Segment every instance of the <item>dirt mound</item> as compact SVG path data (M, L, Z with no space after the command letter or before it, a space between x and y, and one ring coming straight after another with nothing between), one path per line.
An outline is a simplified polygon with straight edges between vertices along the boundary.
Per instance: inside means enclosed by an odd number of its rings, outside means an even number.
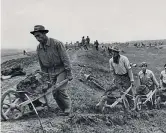
M95 105L96 105L100 98L103 93L103 91L101 90L91 82L85 80L84 75L85 74L89 74L93 76L104 89L108 88L110 86L112 78L109 73L109 66L108 61L110 57L103 54L99 52L92 50L88 50L90 51L75 51L78 52L74 54L75 58L75 60L72 60L73 72L75 78L74 79L70 84L70 88L69 90L71 94L72 102L73 106L73 112L84 113L91 113L96 111L95 109ZM81 81L78 79L82 79Z
M37 61L37 55L35 54L29 57L22 58L9 60L10 61L6 61L1 64L1 69L2 71L6 69L10 69L11 68L19 65L23 67L23 68L26 67L27 67L35 61Z
M16 64L14 67L7 69L6 69L2 71L1 72L2 75L7 76L11 75L11 77L17 76L21 76L26 75L26 72L24 72L22 67L19 65L16 66ZM1 78L1 80L2 80L2 79Z

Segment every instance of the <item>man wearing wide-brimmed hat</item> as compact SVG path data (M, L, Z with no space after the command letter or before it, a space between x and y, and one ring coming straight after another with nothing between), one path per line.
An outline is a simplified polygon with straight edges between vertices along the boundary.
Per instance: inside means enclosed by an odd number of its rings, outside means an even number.
M44 26L40 25L36 25L35 27L34 25L34 30L29 33L33 34L35 38L39 41L39 45L37 47L37 53L41 70L42 71L49 74L51 78L51 80L55 83L63 81L65 79L72 80L71 66L68 55L67 54L64 46L61 42L57 40L52 38L48 38L46 34L50 31L48 30L46 30ZM62 115L69 115L71 107L71 102L70 98L67 93L67 84L66 84L54 92L53 93L54 99L55 99L58 105L61 109L63 111Z
M116 45L111 48L112 52L112 58L109 60L110 70L113 76L114 80L113 80L115 85L121 90L124 92L125 91L129 88L132 83L133 86L134 80L132 70L129 60L126 56L120 54L120 50L118 46ZM128 95L126 96L129 102L130 106L133 105L132 96L128 96ZM129 91L129 94L133 96L132 91L133 90Z

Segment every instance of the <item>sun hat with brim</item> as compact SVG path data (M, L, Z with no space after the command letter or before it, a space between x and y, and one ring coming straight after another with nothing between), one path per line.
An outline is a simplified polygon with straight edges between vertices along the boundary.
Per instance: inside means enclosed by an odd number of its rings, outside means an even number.
M113 51L120 52L120 50L118 46L114 46L110 49Z
M32 34L34 34L36 32L43 32L48 33L49 31L50 30L46 30L44 26L40 25L36 25L35 27L34 25L34 31L29 32Z

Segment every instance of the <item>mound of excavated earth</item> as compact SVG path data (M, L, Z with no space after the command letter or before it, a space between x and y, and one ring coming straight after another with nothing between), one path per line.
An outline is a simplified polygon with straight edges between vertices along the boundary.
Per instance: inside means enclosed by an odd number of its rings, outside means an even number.
M109 88L112 82L112 78L109 71L109 66L108 62L110 58L109 54L91 49L87 51L83 50L68 50L72 64L72 70L74 78L69 84L69 93L71 97L72 103L72 111L70 116L66 117L58 116L59 109L58 108L55 101L51 95L49 95L49 103L50 109L46 109L39 112L44 130L49 133L73 133L77 132L84 133L162 133L166 132L166 113L165 108L158 110L145 111L124 113L120 105L114 109L106 111L106 114L102 114L95 109L95 105L97 104L101 97L104 91L93 83L89 81L87 81L84 74L90 75L95 77L96 81L101 87L105 89ZM37 116L33 113L21 117L23 118L15 121L6 122L2 121L2 133L10 132L19 133L25 132L24 133L42 132ZM4 68L11 67L12 64L19 63L23 64L24 69L27 73L27 75L35 72L39 67L36 57L29 58L25 59L19 59L13 60L6 62L1 65ZM16 88L16 85L26 79L26 76L22 77L16 77L2 82L2 93L7 90L11 87ZM142 59L142 55L135 55L139 49L133 48L125 48L126 54L133 63L139 63L140 59L136 56L140 56ZM152 55L149 51L149 56L146 51L142 52L141 50L141 54L146 52L145 56L153 59ZM141 69L137 68L133 68L134 74L136 79L137 72ZM131 49L128 53L126 49ZM133 54L136 58L136 59L133 58ZM166 57L163 56L164 60ZM155 55L153 50L154 57Z

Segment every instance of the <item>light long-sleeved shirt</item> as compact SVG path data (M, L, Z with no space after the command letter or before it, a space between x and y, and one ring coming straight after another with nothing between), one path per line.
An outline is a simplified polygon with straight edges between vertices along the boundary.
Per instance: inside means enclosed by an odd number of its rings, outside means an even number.
M162 72L161 70L160 79L160 85L161 87L166 89L166 86L163 85L166 85L166 71L164 69Z
M70 75L71 75L71 66L68 55L65 49L65 48L61 42L57 40L50 38L49 37L45 46L44 44L44 48L42 44L39 44L37 48L37 53L39 61L40 67L41 65L41 70L47 73L48 71L48 69L55 69L51 72L58 73L61 71L66 70L67 74Z
M113 57L109 60L110 70L111 72L118 75L122 75L128 73L129 77L130 77L130 81L134 81L132 70L130 64L130 63L127 57L123 55L120 55L119 64L114 63L113 61Z
M156 85L158 88L159 84L154 74L151 70L146 69L146 71L144 74L142 70L138 73L139 79L138 77L139 83L139 85L145 85L149 87L154 86L152 85Z

